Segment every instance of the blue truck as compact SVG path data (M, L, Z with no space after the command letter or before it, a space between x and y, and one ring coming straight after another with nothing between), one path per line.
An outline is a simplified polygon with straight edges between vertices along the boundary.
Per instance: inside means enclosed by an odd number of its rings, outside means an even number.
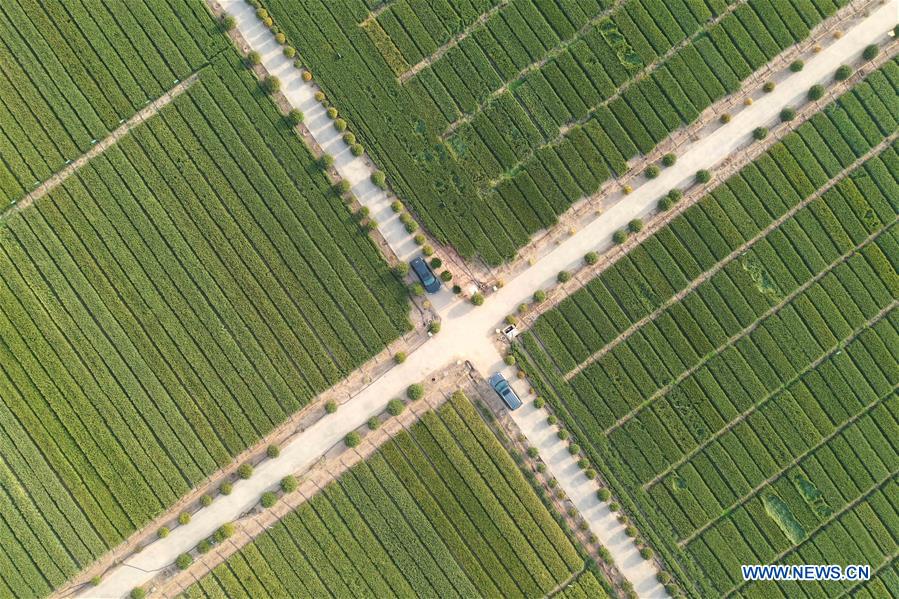
M441 283L436 277L430 267L421 257L417 257L410 262L410 266L417 276L428 293L435 293L439 291L441 287Z
M488 378L489 383L510 410L514 410L518 408L523 404L508 382L501 373L497 373Z

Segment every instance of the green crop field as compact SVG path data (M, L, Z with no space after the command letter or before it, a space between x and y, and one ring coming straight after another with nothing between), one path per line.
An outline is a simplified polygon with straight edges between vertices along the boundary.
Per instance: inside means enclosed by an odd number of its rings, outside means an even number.
M330 187L314 160L234 53L228 50L201 71L198 83L32 206L5 218L0 229L0 517L0 596L43 596L152 518L325 389L341 379L407 329L408 295Z
M0 205L5 206L20 197L89 149L93 140L100 139L133 114L205 64L228 44L202 2L183 0L132 0L124 3L107 0L4 0L0 5Z
M740 88L741 81L834 12L844 0L693 0L534 0L394 1L383 4L370 0L262 0L334 104L351 125L399 195L410 204L438 238L455 246L463 256L479 255L493 265L511 257L538 230L554 223L572 202L595 192L603 181L626 170L626 161L651 149L681 125L692 122L711 103Z
M288 516L213 570L185 593L185 597L392 597L535 597L547 594L585 567L583 559L467 398L459 394L383 445L371 458L353 467ZM589 570L579 577L591 597L603 597L602 588Z
M894 59L788 136L536 322L517 347L519 362L600 466L609 483L685 587L699 596L833 597L853 591L853 583L744 584L739 565L760 563L869 564L889 596L899 594L894 567L899 540L899 277L896 270L899 260L899 145L897 134L899 63Z

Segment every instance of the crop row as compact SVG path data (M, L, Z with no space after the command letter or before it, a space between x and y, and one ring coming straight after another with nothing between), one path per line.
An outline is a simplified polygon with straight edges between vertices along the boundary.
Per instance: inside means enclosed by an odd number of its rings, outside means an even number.
M40 3L34 0L13 0L0 6L0 125L0 199L15 200L34 188L35 181L42 181L89 149L93 141L102 137L145 105L207 62L211 56L226 45L204 7L182 0L171 3L155 1L131 2L121 6L105 2Z
M874 116L855 106L850 115L843 104L870 86L886 96L890 83L883 72L876 72L829 108L812 119L672 222L671 226L652 237L590 283L585 290L563 301L545 324L537 323L537 334L555 349L551 355L563 373L571 370L593 353L615 339L631 324L650 313L736 249L851 164L895 129L895 121L886 120L878 130ZM849 195L849 204L833 196L834 206L850 217L844 222L835 223L828 210L819 209L820 202L814 202L810 209L815 218L803 217L826 257L835 255L825 248L831 236L836 240L854 239L857 243L866 236L867 225L857 216L859 195L879 191L871 198L879 207L873 214L888 219L895 194L892 173L898 158L893 148L887 148L878 159L870 161L856 176L840 185ZM563 347L552 329L576 330ZM875 131L868 140L860 135L856 124ZM899 71L896 63L891 61L883 71ZM575 320L568 324L561 322L567 314ZM579 311L588 316L586 324ZM819 143L824 136L829 142Z
M897 317L899 237L894 226L899 208L899 144L892 142L852 169L858 160L895 131L897 64L893 60L686 211L535 323L515 351L538 390L588 445L587 449L636 521L684 584L704 595L721 595L741 586L739 563L781 563L792 551L817 564L816 549L836 563L881 563L895 552L895 533L873 535L895 524L895 514L873 502L897 472L895 388L899 380ZM872 529L858 541L860 553L833 551L856 512L865 513ZM759 233L818 190L825 190L763 236ZM773 597L796 587L767 585ZM692 289L676 303L669 300L690 285ZM582 365L568 382L564 375Z
M201 81L157 116L85 167L33 207L8 219L4 232L0 280L3 368L0 372L3 399L0 444L7 469L0 501L10 529L1 535L11 561L0 576L17 596L42 596L175 501L188 490L388 343L407 326L405 293L331 192L328 182L265 97L252 95L257 84L234 57L222 56L202 72Z
M735 60L743 54L723 28L745 17L738 9L693 39L669 59L649 70L635 83L629 75L624 92L595 89L599 102L577 101L563 90L591 90L588 74L573 61L555 60L528 76L522 84L509 89L510 100L492 102L489 108L453 134L459 137L449 142L465 150L457 155L478 184L502 180L498 188L487 195L489 203L505 202L517 217L527 236L554 222L554 215L581 197L594 193L606 179L625 170L625 162L639 153L647 153L681 125L693 122L702 110L726 94L739 90L740 82L786 46L777 44L768 54L749 55L751 61ZM546 154L554 154L565 168L547 172ZM522 235L507 218L504 223L514 241ZM576 185L553 185L553 179L573 179ZM608 57L596 56L592 61L607 66ZM762 22L756 16L752 24L761 28ZM560 129L568 132L557 140ZM744 42L753 43L748 34Z
M228 596L280 596L280 589L303 588L301 594L347 596L484 596L495 590L511 597L542 595L583 567L582 559L465 397L457 396L435 413L426 414L422 421L385 444L373 457L355 467L187 590L187 597L217 595L220 589Z

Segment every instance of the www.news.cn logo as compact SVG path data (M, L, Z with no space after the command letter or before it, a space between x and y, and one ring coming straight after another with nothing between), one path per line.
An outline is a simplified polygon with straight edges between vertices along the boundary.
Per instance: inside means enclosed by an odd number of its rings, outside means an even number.
M803 565L741 565L742 574L744 581L865 581L870 579L870 565L848 565L844 567L837 565L817 565L805 564Z

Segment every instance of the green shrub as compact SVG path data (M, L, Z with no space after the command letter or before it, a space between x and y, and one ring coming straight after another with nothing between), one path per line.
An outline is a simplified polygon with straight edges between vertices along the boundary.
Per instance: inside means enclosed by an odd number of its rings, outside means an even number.
M584 472L584 474L588 479L592 480L596 478L597 474L596 470L592 468L587 468Z
M409 263L401 262L392 268L395 275L401 279L405 278L409 271L410 267L408 264Z
M317 102L322 103L326 100L326 96L324 92L320 90L314 93L314 98Z
M663 196L658 200L657 207L659 211L665 211L669 210L672 206L672 202L670 200L667 196Z
M730 114L728 113L724 113L720 115L719 119L720 123L725 124L729 123L730 122L732 118Z
M347 127L347 122L341 118L336 118L333 123L334 127L338 132L342 132L346 131Z
M203 539L197 544L196 549L198 553L203 554L208 553L212 548L212 543L207 539Z
M654 551L649 547L643 547L640 551L641 557L645 560L651 560L654 556Z
M296 49L291 46L285 46L283 49L283 53L285 57L290 58L294 58L296 55Z
M237 473L240 478L244 480L248 479L252 476L254 469L252 465L248 463L242 463L237 470Z
M356 143L356 137L354 133L350 132L345 132L342 138L345 143L350 146Z
M285 493L290 493L294 491L298 488L298 482L295 476L289 475L281 479L280 484L281 490Z
M628 232L623 229L616 231L613 235L613 242L616 244L622 244L626 241L628 237Z
M376 416L373 416L368 419L367 424L368 429L373 431L379 428L381 424L381 420Z
M358 432L352 431L345 436L344 441L345 445L349 448L353 448L358 446L361 441L361 437Z
M274 444L270 444L266 449L266 453L267 457L272 459L277 458L280 454L280 449L278 445Z
M530 458L534 459L538 457L539 453L539 451L536 447L532 446L527 449L527 454Z
M391 208L394 213L402 213L403 211L403 204L399 200L395 200L391 202Z
M510 354L509 354L504 357L504 363L507 365L511 366L515 364L516 363L516 359L514 355Z
M572 443L568 445L568 450L571 455L576 455L581 452L580 451L581 449L578 443Z
M351 192L351 183L346 179L342 179L335 184L334 188L337 195L342 195Z
M415 244L420 246L424 244L426 240L425 236L423 234L419 233L414 236L412 240L416 243Z
M385 190L387 186L386 181L386 175L381 171L377 170L372 173L371 178L372 183L378 187Z
M291 109L285 118L288 125L292 127L296 127L304 121L304 115L301 111L296 109Z
M536 468L538 472L542 473L546 472L547 467L545 463L538 463Z
M202 507L207 507L211 505L213 501L213 497L207 494L203 494L200 498L199 502Z
M328 400L324 406L325 412L328 414L332 414L336 412L339 406L335 400Z
M568 431L564 429L560 429L557 433L557 437L561 440L564 441L568 439L570 435Z
M168 537L170 533L170 531L169 527L165 526L161 526L157 531L157 537L162 539Z
M597 252L591 251L584 255L584 260L587 265L593 265L598 262L599 256Z
M440 274L440 278L443 282L447 282L451 281L453 277L452 273L448 270L443 270Z
M610 511L615 512L619 511L620 509L620 504L617 502L610 502L609 507Z
M676 162L677 158L675 154L671 153L666 153L661 160L663 166L668 167L673 166Z
M223 495L230 495L233 489L233 484L229 481L225 481L220 485L219 492Z
M702 184L708 183L711 179L711 172L705 169L702 169L696 172L695 178L697 183Z
M543 408L545 404L545 400L541 397L540 398L539 396L535 398L533 403L535 408L539 409Z
M280 45L282 45L286 43L286 35L282 32L278 32L280 33L276 33L275 38L276 42Z
M587 458L582 458L577 461L578 467L582 470L586 470L589 466L589 462Z
M809 90L807 95L809 100L814 101L820 100L823 96L825 92L824 86L820 84L817 84L812 86Z
M280 91L281 87L280 81L277 77L271 76L267 76L262 80L261 85L264 92L271 95L276 93Z
M479 306L483 305L484 301L484 295L479 292L477 292L472 295L470 302L474 305Z
M225 523L218 528L213 535L214 542L220 543L234 535L235 527L233 523Z
M324 170L330 169L334 164L334 158L329 154L325 153L319 158L318 163L320 167Z
M186 570L193 562L193 557L188 553L183 553L176 558L175 563L176 567L180 570Z
M357 143L352 145L351 146L351 152L354 156L358 157L363 155L364 153L364 148L361 144Z
M326 113L329 119L334 120L338 117L338 112L337 108L336 108L332 106L332 107L327 108Z
M611 498L611 494L610 490L606 488L602 488L597 491L597 496L599 500L603 502L607 502Z
M225 13L221 16L221 25L224 31L232 31L236 27L237 23L235 17L229 14Z
M415 282L410 287L410 294L415 297L422 297L425 293L425 289L421 283Z
M440 332L441 328L441 322L434 320L429 323L428 328L428 332L435 335Z
M768 136L769 130L765 127L756 127L753 131L753 138L757 140L761 140Z
M864 60L869 61L875 58L879 54L880 50L879 46L875 44L867 45L862 54Z
M434 248L427 244L421 247L421 249L424 256L428 257L434 254Z
M538 290L533 293L533 298L536 303L542 303L546 298L546 292L543 290Z
M787 106L786 108L782 109L780 113L780 120L783 122L787 122L793 120L796 116L796 110Z
M547 423L551 425L553 425L557 423L558 419L554 414L549 414L547 417Z
M843 81L849 78L852 74L853 70L849 65L841 65L836 71L834 76L835 80L839 81Z
M762 88L764 92L769 93L775 90L776 85L774 81L767 81L763 86Z
M394 362L397 364L401 364L405 361L407 357L407 353L400 351L402 352L397 352L394 356Z
M643 229L644 225L642 219L634 219L628 222L628 230L632 233L638 233Z
M790 64L789 68L791 72L796 73L802 71L804 67L804 60L797 59Z
M101 582L101 577L98 575L94 575L90 580L90 585L96 587L97 585L98 587Z
M666 571L660 571L657 575L658 582L664 585L671 582L671 575Z
M638 534L638 530L632 525L631 525L627 527L626 526L625 533L628 537L635 538Z
M429 262L432 269L437 269L441 267L443 263L441 259L437 257L433 257Z
M410 234L415 232L418 228L418 223L410 217L404 224L405 230ZM405 212L403 216L406 216Z
M146 591L140 587L135 587L130 591L129 595L130 599L145 599L146 595Z
M653 164L646 167L644 171L644 176L648 179L653 179L657 177L660 172L660 166Z
M254 51L250 51L247 55L247 61L250 65L255 66L261 64L261 56L258 52Z
M407 388L406 393L407 398L413 401L421 399L424 395L424 387L420 384L412 384Z
M267 509L275 505L278 499L278 495L272 491L267 491L261 495L260 499L260 503L263 508Z
M192 516L189 512L181 512L178 517L178 523L181 525L186 525L190 523Z
M565 283L570 280L572 276L570 272L564 270L557 273L557 281L560 283Z
M405 408L405 405L403 401L399 399L391 399L387 405L387 412L392 416L397 416L403 412Z

